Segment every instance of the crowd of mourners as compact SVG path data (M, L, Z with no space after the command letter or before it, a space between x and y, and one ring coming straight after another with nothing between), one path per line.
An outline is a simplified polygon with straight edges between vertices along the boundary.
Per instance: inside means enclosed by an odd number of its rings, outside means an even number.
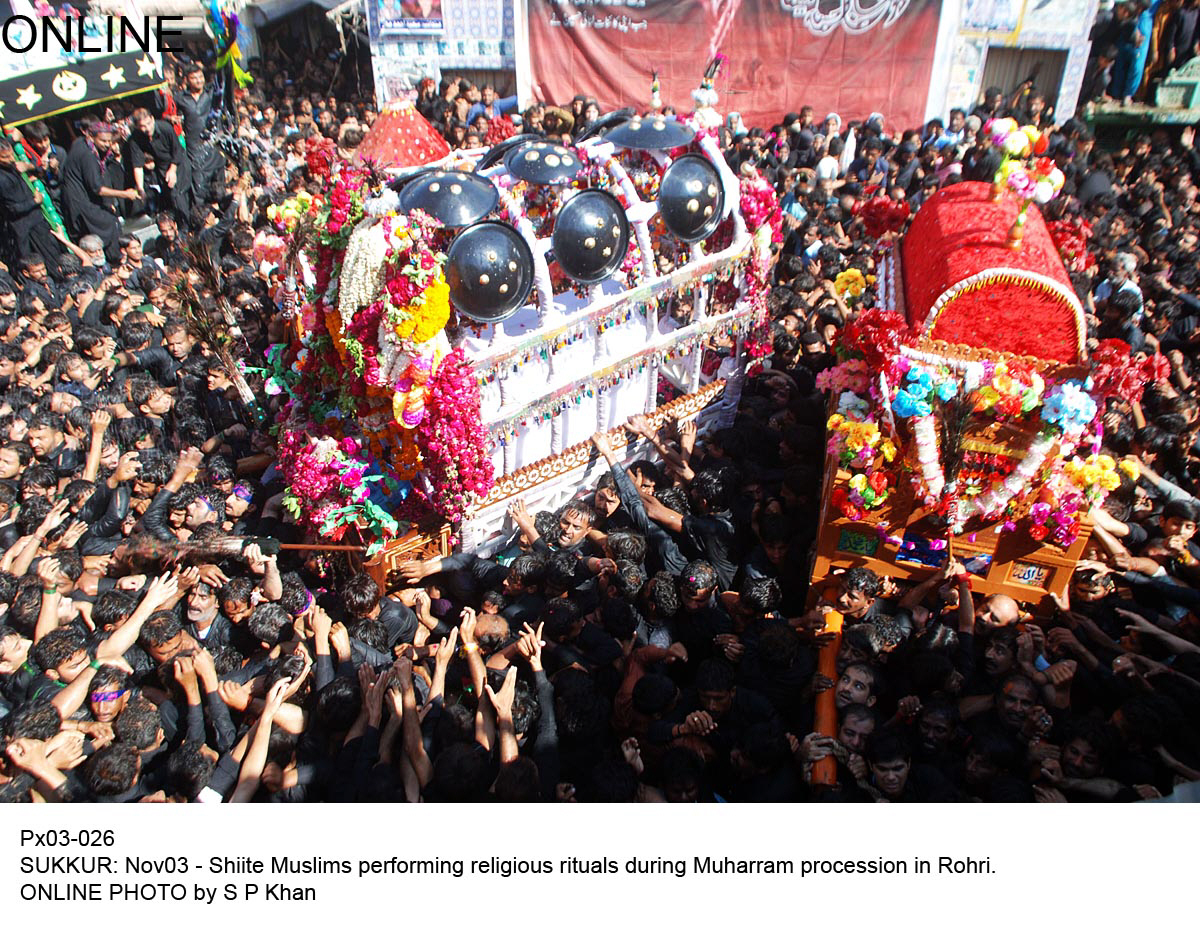
M331 66L289 70L281 51L257 66L264 85L232 100L198 59L172 64L171 92L184 129L181 140L160 99L125 115L90 113L63 137L37 122L19 130L24 159L1 143L0 406L0 799L95 801L1113 801L1165 797L1200 777L1200 586L1197 352L1200 343L1198 153L1190 135L1157 130L1103 150L1080 120L1057 121L1036 89L989 90L976 107L902 131L877 114L851 122L804 107L771 128L748 128L732 113L720 133L732 167L774 183L787 222L769 297L774 351L746 387L734 426L698 436L694 425L627 424L645 457L625 465L601 433L591 439L605 474L558 512L512 507L513 538L492 557L465 554L401 564L398 588L387 591L346 555L277 549L306 539L284 509L269 419L245 404L224 363L181 316L180 284L191 279L193 241L213 250L253 368L269 344L288 339L252 245L270 203L301 188L319 193L304 154L315 132L337 143L339 161L350 162L375 112L354 88L330 95ZM817 533L827 406L814 378L832 363L841 331L873 297L846 304L833 282L848 266L873 271L875 247L855 209L881 189L915 210L939 189L964 179L991 180L1000 160L979 134L988 117L1011 115L1045 129L1067 185L1046 214L1086 221L1095 264L1074 275L1092 340L1119 337L1141 354L1165 354L1173 372L1138 401L1104 406L1104 451L1138 464L1096 514L1095 537L1055 615L1033 619L1007 596L977 597L956 560L915 587L853 567L820 595L846 617L834 677L817 672L825 614L809 608L810 551ZM424 84L418 106L456 145L477 146L517 104L464 81ZM598 105L582 95L565 108L537 105L523 110L523 129L567 136L598 116ZM815 697L831 690L839 717L835 736L814 731ZM39 178L66 226L56 235L27 176ZM158 234L144 244L123 224L152 214ZM814 762L835 758L836 780L813 783ZM269 410L275 400L252 373L248 385Z

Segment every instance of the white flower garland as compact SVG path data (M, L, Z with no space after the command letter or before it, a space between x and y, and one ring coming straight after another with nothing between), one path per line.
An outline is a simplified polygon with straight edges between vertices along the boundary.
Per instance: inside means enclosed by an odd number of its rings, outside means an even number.
M356 227L349 238L342 266L338 302L338 308L342 316L343 326L353 314L378 300L383 287L383 266L389 254L389 243L382 222L375 218L367 218Z
M1054 434L1042 432L1035 437L1025 457L997 488L992 488L976 499L966 499L959 507L959 515L954 526L955 533L960 533L963 525L973 514L979 513L988 518L999 516L1014 497L1025 491L1044 463L1055 445L1057 438Z

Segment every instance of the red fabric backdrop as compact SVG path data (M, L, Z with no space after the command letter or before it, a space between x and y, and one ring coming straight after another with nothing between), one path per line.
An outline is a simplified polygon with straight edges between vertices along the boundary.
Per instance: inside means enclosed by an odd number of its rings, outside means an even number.
M914 126L924 121L941 0L839 0L840 4L808 2L811 18L844 16L826 35L817 35L778 0L644 0L641 6L585 0L529 0L529 38L535 94L548 103L565 104L578 93L596 96L604 111L629 105L648 106L651 70L659 70L663 101L686 113L693 109L690 91L698 85L707 61L719 51L730 59L716 84L720 112L739 111L748 125L770 126L785 113L810 103L820 116L836 110L846 122L876 111L884 113L888 129ZM846 23L861 29L865 21L877 21L857 34L847 31Z

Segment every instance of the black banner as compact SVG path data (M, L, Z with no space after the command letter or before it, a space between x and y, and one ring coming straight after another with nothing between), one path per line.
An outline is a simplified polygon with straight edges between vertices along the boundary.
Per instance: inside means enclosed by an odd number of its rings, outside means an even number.
M116 54L16 75L0 80L0 124L7 126L18 125L69 110L154 89L164 82L158 63L151 54L137 51L132 53Z

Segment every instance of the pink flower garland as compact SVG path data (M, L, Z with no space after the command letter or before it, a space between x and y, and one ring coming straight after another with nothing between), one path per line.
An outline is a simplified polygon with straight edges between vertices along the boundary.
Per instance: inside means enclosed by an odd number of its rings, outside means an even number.
M783 239L781 206L773 188L762 177L741 177L740 182L740 202L741 210L747 226L751 233L755 232L765 223L770 223L773 243L782 243Z
M488 437L480 419L480 400L478 386L470 366L460 349L456 348L442 360L429 382L428 411L417 431L417 441L432 490L426 500L432 509L451 522L461 521L477 501L486 496L494 483L494 469L488 454Z

